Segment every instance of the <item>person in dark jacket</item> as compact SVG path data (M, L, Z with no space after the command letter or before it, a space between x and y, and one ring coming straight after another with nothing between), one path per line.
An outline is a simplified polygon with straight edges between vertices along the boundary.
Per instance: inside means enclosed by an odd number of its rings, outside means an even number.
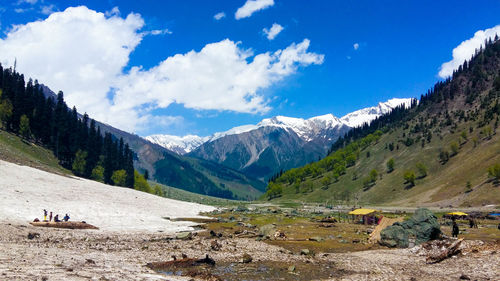
M452 236L454 237L458 237L459 232L459 228L456 222L454 221L453 220L452 232Z
M54 222L60 222L58 214L56 214L56 216L54 218Z

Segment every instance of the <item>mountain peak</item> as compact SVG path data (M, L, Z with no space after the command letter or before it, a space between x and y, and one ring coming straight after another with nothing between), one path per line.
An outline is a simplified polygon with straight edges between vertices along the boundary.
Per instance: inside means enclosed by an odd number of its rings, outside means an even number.
M219 132L215 133L211 136L203 137L192 135L187 135L182 137L167 135L153 135L145 138L148 140L160 145L179 154L187 154L206 142L211 142L229 135L236 135L252 131L264 127L278 127L288 131L293 132L299 137L307 142L311 141L316 138L321 134L325 137L324 130L337 130L342 127L357 127L370 122L381 115L389 112L393 109L402 104L409 108L412 99L408 98L394 98L385 102L381 102L376 106L362 109L348 114L339 118L330 113L305 119L279 115L263 119L257 125L250 124L235 127L223 132Z
M178 136L170 135L164 135L156 134L158 135L153 135L145 137L146 140L164 147L172 151L182 155L190 152L208 140L208 137L202 137L195 135L187 135L182 137Z
M391 111L398 106L403 105L406 107L410 106L413 99L411 98L394 98L384 102L379 102L377 106L365 108L360 110L355 111L344 116L340 120L345 124L350 127L357 127L361 126L365 123L369 123L378 117Z

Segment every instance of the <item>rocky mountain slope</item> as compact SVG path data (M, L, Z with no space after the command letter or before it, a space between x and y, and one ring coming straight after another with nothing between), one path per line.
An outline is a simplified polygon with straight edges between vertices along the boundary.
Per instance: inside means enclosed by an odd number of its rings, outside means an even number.
M262 180L266 180L278 172L306 164L319 158L324 157L333 142L353 127L368 123L377 117L388 112L397 106L403 104L408 105L412 99L392 99L376 106L356 111L339 119L332 114L328 114L307 119L280 116L264 119L256 125L248 125L237 127L225 132L214 134L204 143L192 151L189 155L199 158L216 162Z

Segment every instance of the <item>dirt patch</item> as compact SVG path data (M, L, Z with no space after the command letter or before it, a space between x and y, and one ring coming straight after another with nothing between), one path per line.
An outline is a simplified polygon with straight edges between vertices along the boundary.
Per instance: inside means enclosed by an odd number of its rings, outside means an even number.
M30 224L34 226L41 227L64 228L65 229L100 229L97 227L92 225L85 222L71 222L67 221L69 222L31 222Z

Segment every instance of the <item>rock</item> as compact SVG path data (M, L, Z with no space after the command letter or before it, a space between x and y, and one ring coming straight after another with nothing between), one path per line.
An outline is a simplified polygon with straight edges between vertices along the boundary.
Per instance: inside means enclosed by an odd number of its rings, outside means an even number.
M316 237L311 237L310 236L309 241L322 242L324 239L322 237L314 236Z
M248 254L246 253L241 257L240 262L243 263L248 263L252 262L253 258Z
M277 230L274 234L274 239L286 239L286 236L284 232L279 230Z
M271 237L276 231L276 227L272 224L266 224L268 225L264 225L259 228L259 236L264 237Z
M401 223L397 222L381 231L381 237L380 244L390 247L406 248L410 246L410 237L413 245L413 239L415 239L415 246L427 241L437 239L441 233L440 226L435 215L430 210L420 207L410 219Z
M244 206L240 205L234 210L237 212L244 212L249 211L247 210L249 209Z
M86 259L86 263L89 264L96 264L94 260L90 259Z
M301 249L301 250L300 254L303 255L310 255L310 250L308 249Z
M40 234L38 233L33 232L29 232L27 236L28 239L31 240L35 238L41 237L40 236Z
M217 240L213 240L212 242L211 240L211 249L215 251L219 251L222 247L222 245L218 243L218 241Z
M191 232L181 232L176 235L176 239L183 240L187 240L192 238L192 236Z
M468 275L462 274L459 279L462 280L471 280L470 277L466 276Z
M347 243L349 242L343 239L342 239L338 241L341 243Z
M390 247L396 247L405 248L409 246L409 232L396 222L393 225L386 228L381 232L381 237L380 244Z
M290 265L292 266L289 266L287 270L289 271L287 272L295 272L296 268L294 265Z

